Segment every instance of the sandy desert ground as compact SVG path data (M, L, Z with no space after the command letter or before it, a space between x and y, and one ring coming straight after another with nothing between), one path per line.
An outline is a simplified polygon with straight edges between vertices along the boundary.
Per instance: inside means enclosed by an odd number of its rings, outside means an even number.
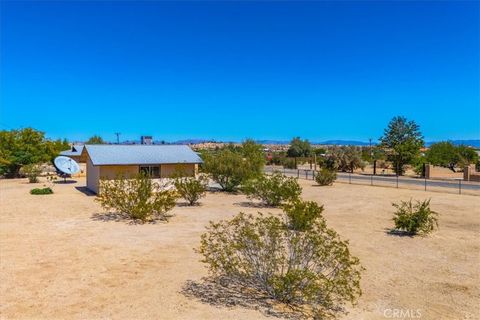
M79 178L76 184L56 184L53 195L33 196L28 193L32 186L24 180L0 180L0 315L3 319L276 319L259 302L240 298L234 303L201 281L207 273L193 248L198 246L200 235L209 221L228 218L239 212L276 211L251 207L244 196L210 192L199 207L177 206L169 223L137 225L106 219L93 197L84 193L85 178ZM329 187L314 187L311 182L301 180L304 198L325 204L325 216L330 226L336 229L344 239L350 239L352 253L359 257L365 269L362 281L363 296L343 319L392 319L396 310L402 310L417 319L480 319L480 197L411 190L339 184ZM392 226L392 201L410 198L419 199L430 198L433 209L441 213L439 231L425 238L400 237L387 234L386 230Z

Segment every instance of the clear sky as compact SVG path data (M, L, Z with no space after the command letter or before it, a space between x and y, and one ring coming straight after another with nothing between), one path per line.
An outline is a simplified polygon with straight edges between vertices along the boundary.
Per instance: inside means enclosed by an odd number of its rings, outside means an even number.
M121 139L138 139L140 135L152 135L159 140L202 138L240 140L245 137L287 140L296 135L315 141L331 139L377 140L390 118L400 114L418 122L427 140L480 138L480 85L479 2L388 1L344 2L183 2L25 1L1 1L1 66L0 129L30 126L46 131L49 137L65 137L76 140L99 134L108 140L115 140L114 132L122 132Z

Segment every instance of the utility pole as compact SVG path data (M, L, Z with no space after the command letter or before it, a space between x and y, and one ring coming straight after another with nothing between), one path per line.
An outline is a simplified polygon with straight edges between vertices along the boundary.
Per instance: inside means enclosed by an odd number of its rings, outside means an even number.
M376 173L376 161L377 160L373 159L373 155L372 144L371 145L372 140L373 139L369 138L369 148L371 160L373 161L373 175L377 174Z
M121 133L120 132L116 132L115 134L117 137L117 144L121 143L120 142L119 137Z

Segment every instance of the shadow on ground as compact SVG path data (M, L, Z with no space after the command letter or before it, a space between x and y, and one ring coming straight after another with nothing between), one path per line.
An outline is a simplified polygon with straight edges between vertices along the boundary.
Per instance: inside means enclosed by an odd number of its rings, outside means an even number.
M304 314L297 310L291 309L280 310L280 305L273 300L253 290L241 286L228 279L208 278L203 278L200 282L188 280L184 285L181 291L183 295L189 298L194 298L202 302L218 307L241 307L260 311L265 315L290 319L301 319L306 318Z
M155 218L151 220L144 221L137 219L131 219L128 215L120 213L114 212L101 212L92 214L91 219L95 221L110 222L123 222L131 225L148 224L152 224L163 223L168 222L164 219L160 218ZM172 217L171 215L166 218Z
M404 237L408 237L412 238L415 236L412 234L407 232L394 229L390 229L386 228L384 229L386 234L391 236Z
M219 187L213 186L208 186L207 189L208 192L213 193L222 193L232 195L238 195L242 193L238 190L229 192L230 191L226 191Z
M88 196L95 196L95 193L91 191L86 187L75 187L75 189L83 193Z
M259 202L243 201L244 202L239 202L233 203L233 205L238 206L252 208L273 208L273 207L265 205L264 204Z
M201 201L196 203L192 205L191 206L189 202L179 202L175 205L178 207L189 207L193 208L196 207L201 207L202 205Z
M54 184L74 184L78 182L75 180L63 180L63 178L58 179L60 180L53 181Z

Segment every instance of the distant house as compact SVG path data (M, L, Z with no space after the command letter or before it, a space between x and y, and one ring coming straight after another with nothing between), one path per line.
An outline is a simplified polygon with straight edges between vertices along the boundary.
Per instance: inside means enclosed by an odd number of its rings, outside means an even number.
M61 157L62 156L66 156L71 158L77 162L82 163L86 163L87 158L85 153L83 153L84 147L84 145L72 145L71 149L60 152Z
M152 145L153 143L153 137L151 136L141 136L141 144L144 145Z
M120 175L131 177L136 175L141 172L147 173L153 178L163 178L170 177L176 170L181 168L187 175L195 175L198 168L198 164L202 163L201 159L190 147L182 145L86 145L84 151L87 161L87 188L96 193L99 193L99 179L114 179Z

